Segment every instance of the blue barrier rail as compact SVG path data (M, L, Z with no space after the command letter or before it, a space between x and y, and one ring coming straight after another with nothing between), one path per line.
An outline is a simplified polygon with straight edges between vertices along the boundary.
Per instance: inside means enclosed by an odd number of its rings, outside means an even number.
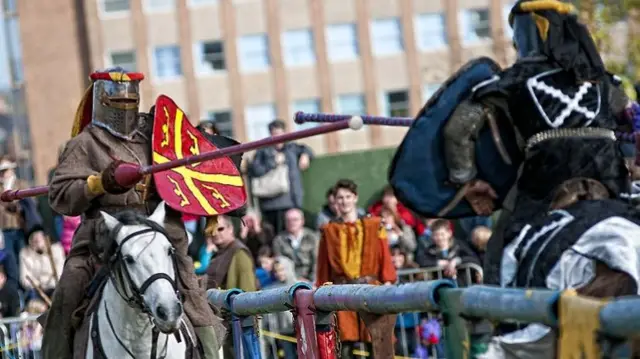
M514 321L524 323L540 323L554 327L558 325L558 306L562 293L558 291L542 290L510 289L479 285L463 288L457 288L455 282L448 280L437 280L405 284L376 286L370 285L329 285L315 289L312 293L312 305L315 312L353 311L381 315L408 312L435 312L439 311L449 314L445 330L455 327L455 334L447 337L448 358L456 358L469 357L468 341L469 335L464 327L466 322L473 319L489 319L495 321ZM280 288L250 293L243 293L237 290L224 291L218 290L209 290L208 295L211 303L231 311L234 316L245 318L257 315L292 310L295 306L295 292L299 289L311 290L307 283L298 283L291 287ZM621 298L612 300L603 305L599 313L600 323L600 332L612 337L625 338L640 334L640 298ZM260 358L260 353L245 353L245 359ZM298 341L307 343L316 338L300 338L301 333L297 333ZM308 355L307 358L318 359Z

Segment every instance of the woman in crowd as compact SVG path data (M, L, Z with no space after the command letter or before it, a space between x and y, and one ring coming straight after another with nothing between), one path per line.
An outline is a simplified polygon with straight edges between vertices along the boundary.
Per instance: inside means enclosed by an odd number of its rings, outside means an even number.
M19 258L20 276L20 282L23 288L27 289L27 298L32 299L40 296L40 290L47 296L51 296L61 275L65 259L64 251L61 245L58 243L51 244L51 249L52 257L49 257L47 250L47 238L42 227L37 227L30 230L28 236L28 245L21 250Z
M406 255L409 260L413 262L414 255L417 245L415 235L412 228L403 221L397 213L387 208L382 208L380 215L386 230L387 238L390 247L398 246Z

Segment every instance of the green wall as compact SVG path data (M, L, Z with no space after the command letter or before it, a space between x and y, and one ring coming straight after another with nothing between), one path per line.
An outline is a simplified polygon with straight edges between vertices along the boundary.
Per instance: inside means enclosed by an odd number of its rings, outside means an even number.
M303 209L310 214L315 214L321 209L325 202L325 194L328 188L341 178L350 179L356 182L359 188L359 203L361 207L367 207L387 183L388 167L395 152L395 148L384 149L316 157L308 170L303 173L303 184L305 192Z

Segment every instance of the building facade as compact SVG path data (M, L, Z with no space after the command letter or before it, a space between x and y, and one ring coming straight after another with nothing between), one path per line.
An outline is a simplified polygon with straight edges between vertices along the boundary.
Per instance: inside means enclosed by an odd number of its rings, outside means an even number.
M473 57L487 55L506 65L513 59L506 19L514 0L85 0L30 0L18 2L28 111L31 130L33 158L37 182L45 182L47 169L56 164L55 148L68 139L75 108L87 84L86 76L92 70L116 65L147 75L142 87L142 109L149 108L158 94L169 95L183 108L192 122L213 118L224 133L243 141L268 137L267 124L275 118L284 119L292 130L300 127L291 120L296 111L413 116L446 78L462 64ZM397 146L406 129L370 127L359 131L344 131L304 140L319 154Z

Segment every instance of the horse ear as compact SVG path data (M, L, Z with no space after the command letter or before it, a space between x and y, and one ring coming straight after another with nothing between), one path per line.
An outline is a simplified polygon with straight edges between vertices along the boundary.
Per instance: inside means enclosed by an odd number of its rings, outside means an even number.
M115 218L106 212L100 211L100 213L107 227L110 231L114 229L120 222Z
M156 208L153 213L148 219L152 221L163 227L164 227L166 212L166 204L163 200Z

